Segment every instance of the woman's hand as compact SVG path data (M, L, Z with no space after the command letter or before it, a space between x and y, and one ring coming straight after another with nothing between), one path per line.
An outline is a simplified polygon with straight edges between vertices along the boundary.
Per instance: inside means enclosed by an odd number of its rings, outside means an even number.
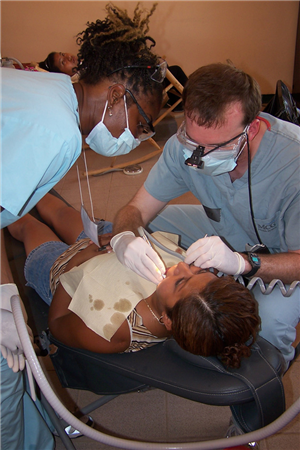
M66 272L92 258L100 254L109 253L113 250L112 249L109 243L112 236L111 232L99 236L99 243L100 247L99 247L91 241L90 241L88 246L73 256L66 266L65 271Z
M112 233L105 233L107 234L99 235L99 243L100 247L98 248L98 252L99 252L103 250L107 250L106 253L112 251L112 248L110 244L110 241L113 235Z

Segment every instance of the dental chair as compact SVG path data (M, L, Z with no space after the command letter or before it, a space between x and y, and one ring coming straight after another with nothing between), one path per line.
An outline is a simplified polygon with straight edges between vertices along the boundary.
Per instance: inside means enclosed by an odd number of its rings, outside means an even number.
M31 288L25 286L23 271L25 256L23 245L11 237L7 231L6 242L11 268L29 317L29 323L34 333L44 337L44 347L49 347L51 359L58 377L63 387L90 391L102 396L99 400L81 410L82 414L87 414L119 395L151 388L157 388L190 400L210 405L230 407L234 421L240 433L251 433L270 424L285 412L285 397L282 382L284 363L281 353L272 345L259 336L253 348L251 356L243 360L240 369L226 369L217 357L204 357L193 355L180 348L173 338L137 353L123 354L99 354L66 346L44 331L47 327L47 315L48 307ZM155 444L110 437L96 430L87 431L87 426L80 423L76 428L90 438L122 448L136 449L165 448L184 448L183 444ZM59 435L67 449L75 449L73 443L64 432L64 424L68 423L59 409L53 408L61 415L63 426L49 403L49 397L45 394L39 376L34 375L42 391L45 406ZM200 447L189 443L189 448L225 448L224 441L230 446L230 441L243 438L245 443L249 442L246 435L222 440L221 446ZM21 339L27 358L31 366L30 343L27 334L28 344ZM237 446L242 441L235 441ZM39 365L33 361L32 366Z

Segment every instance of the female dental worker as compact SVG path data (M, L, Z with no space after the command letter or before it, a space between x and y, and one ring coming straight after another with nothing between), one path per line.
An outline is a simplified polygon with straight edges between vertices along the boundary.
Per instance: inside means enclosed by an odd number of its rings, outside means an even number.
M161 106L162 86L166 64L150 51L148 44L155 45L155 41L147 35L149 18L153 10L143 20L141 12L136 8L133 20L115 6L108 4L106 19L90 23L77 39L79 45L78 62L80 66L80 81L72 86L70 77L61 74L30 72L1 68L2 84L2 146L1 165L2 169L1 204L1 229L16 221L30 210L69 170L81 153L82 135L87 135L86 141L93 150L100 154L112 156L128 153L141 142L154 134L152 122L157 116ZM0 341L2 354L1 359L1 439L2 449L23 448L53 448L53 442L39 440L41 427L39 421L29 421L35 432L30 432L27 421L30 399L26 398L19 369L24 368L24 357L11 314L10 299L13 294L18 294L7 260L2 230L1 232L1 332ZM12 391L8 392L7 383L12 385ZM20 389L13 388L19 382ZM8 359L10 370L4 357ZM37 409L32 404L30 409Z

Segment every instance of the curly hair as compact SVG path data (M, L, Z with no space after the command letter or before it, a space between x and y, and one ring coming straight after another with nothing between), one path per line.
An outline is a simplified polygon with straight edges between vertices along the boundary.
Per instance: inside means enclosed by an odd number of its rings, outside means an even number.
M205 356L218 356L226 366L238 368L240 366L241 358L250 356L250 347L255 340L260 324L260 319L258 313L258 305L251 292L245 287L237 282L229 275L210 281L201 292L192 293L189 297L180 299L171 309L167 309L167 315L172 321L172 333L174 338L182 348L194 354Z
M126 86L131 89L138 95L141 91L144 93L162 92L162 84L154 81L150 78L149 69L140 66L157 66L159 63L159 57L150 51L155 44L155 40L147 35L149 28L149 20L156 8L157 4L154 4L149 12L139 8L139 2L135 8L133 19L129 18L127 10L123 10L109 2L105 8L107 12L107 17L103 20L96 20L96 22L87 22L87 28L77 35L77 44L81 46L78 55L78 63L77 70L80 71L80 79L89 84L95 84L107 77L111 77L114 82L126 82ZM129 69L121 69L127 66L132 66L132 65L140 67ZM144 12L147 15L143 18Z
M244 113L244 118L243 125L245 126L251 123L259 112L261 108L261 94L259 86L255 79L241 70L230 64L215 63L200 68L191 74L185 86L182 97L183 105L188 117L193 120L200 126L212 127L213 126L222 126L225 122L227 109L230 104L234 102L241 102Z

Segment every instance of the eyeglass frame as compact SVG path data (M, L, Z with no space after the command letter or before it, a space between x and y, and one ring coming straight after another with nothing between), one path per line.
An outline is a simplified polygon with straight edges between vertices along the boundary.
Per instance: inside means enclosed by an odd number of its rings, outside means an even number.
M166 76L167 67L167 63L165 60L161 60L163 61L159 64L153 66L149 65L132 65L124 66L120 68L114 70L107 75L108 76L112 75L112 74L122 70L133 69L137 68L138 69L146 69L151 70L149 69L154 69L154 72L150 75L150 79L158 83L162 83L164 80ZM162 71L162 79L159 81L152 77L157 71L160 68Z
M125 92L128 92L130 95L133 101L136 105L140 114L144 119L145 120L147 125L150 129L153 134L149 135L146 139L140 140L143 141L147 140L155 135L155 131L152 120L150 119L139 104L132 92L127 88L125 88ZM141 125L145 126L146 125L141 123Z
M239 138L239 140L236 147L240 144L240 139L244 134L247 139L248 143L247 131L248 132L250 125L246 125L243 132L233 138L218 145L204 154L205 149L206 147L191 140L190 141L195 147L191 156L191 157L185 160L185 165L196 167L200 170L203 166L204 162L202 158L206 156L216 150L221 149L233 141ZM185 128L185 122L183 122L179 128L176 134L177 138L182 145L186 145L186 140L183 144L183 138L180 133L180 129ZM243 147L237 155L237 157L239 156L244 147ZM181 135L182 141L177 137ZM184 132L186 137L186 129ZM237 148L230 149L234 150Z
M224 147L232 142L237 139L242 137L244 135L246 136L249 129L250 125L246 125L244 129L241 133L229 140L219 144L215 146L211 145L207 146L204 146L196 142L189 138L183 138L183 136L181 141L179 137L183 135L181 130L184 126L184 130L185 136L187 136L186 131L186 125L185 121L183 121L176 134L176 136L178 140L182 145L186 145L187 141L187 140L195 147L193 151L197 150L198 149L202 149L202 152L201 157L203 157L218 149L228 150L230 149L224 149ZM204 155L205 148L207 148L208 147L214 147L206 153ZM236 145L240 144L238 142Z

